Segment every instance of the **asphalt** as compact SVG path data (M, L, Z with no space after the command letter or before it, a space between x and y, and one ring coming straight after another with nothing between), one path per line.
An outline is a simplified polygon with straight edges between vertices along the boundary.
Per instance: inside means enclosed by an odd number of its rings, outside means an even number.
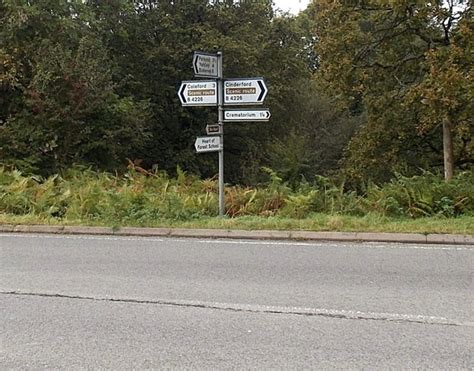
M48 234L34 233L1 233L0 238L1 255L0 306L1 351L0 363L4 369L175 369L225 369L229 368L282 369L375 369L396 368L472 369L472 248L460 245L256 240L194 238Z
M330 318L208 310L196 308L88 301L68 299L21 297L2 298L4 310L0 312L6 324L2 330L4 357L0 356L2 369L97 370L137 370L146 369L169 370L297 369L370 369L424 369L469 370L472 366L469 344L472 328L468 327L342 320Z
M161 237L219 238L232 239L279 240L314 241L357 242L383 242L406 243L474 246L474 234L469 235L453 234L431 234L409 233L385 233L363 232L318 232L306 231L254 230L215 229L156 228L142 228L126 227L122 228L75 226L27 225L0 225L0 233L38 233L84 235L103 235L126 236Z

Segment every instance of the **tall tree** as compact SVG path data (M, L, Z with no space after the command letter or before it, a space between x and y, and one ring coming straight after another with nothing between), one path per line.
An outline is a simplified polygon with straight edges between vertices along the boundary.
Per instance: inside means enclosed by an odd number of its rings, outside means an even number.
M142 146L147 137L146 126L148 119L147 103L143 101L137 102L131 96L118 96L113 80L107 50L92 29L87 5L81 2L33 2L23 3L8 1L3 3L1 38L3 42L1 54L7 62L2 77L2 109L2 126L0 132L0 157L4 164L18 166L26 170L42 173L50 173L75 164L93 164L102 168L113 169L123 163L128 156Z
M332 120L338 121L345 114L326 114L331 108L316 110L316 106L330 107L326 100L315 95L315 85L309 81L318 61L313 50L314 39L309 17L278 16L274 13L271 0L253 2L196 0L192 1L151 0L136 0L132 2L91 0L58 2L44 1L21 2L7 0L0 3L2 28L0 34L2 41L0 56L3 60L0 115L0 157L2 162L38 172L50 172L78 163L84 163L107 169L118 169L127 159L140 159L145 167L154 166L172 172L178 167L205 176L213 176L217 171L216 157L212 154L196 156L193 145L195 137L203 134L206 124L216 123L215 109L181 107L176 92L181 80L193 79L191 62L194 50L213 51L222 50L224 54L224 73L226 77L264 77L270 90L266 103L272 111L272 121L267 124L226 124L226 182L258 183L261 165L277 166L280 162L271 152L282 143L303 141L311 159L320 158L319 163L310 162L313 173L334 167L347 135L329 151L323 151L324 141L337 131L328 126ZM296 162L305 163L304 159L296 153Z
M472 77L472 42L468 41L472 39L472 3L461 1L414 2L410 1L336 1L322 0L313 3L309 11L316 23L317 44L316 49L320 56L321 64L319 79L355 113L366 110L368 120L351 142L347 152L347 171L354 178L367 178L388 179L393 171L412 171L417 168L430 168L438 165L443 153L441 141L444 126L446 178L451 178L453 165L462 166L473 162L472 140ZM452 156L448 148L454 148Z

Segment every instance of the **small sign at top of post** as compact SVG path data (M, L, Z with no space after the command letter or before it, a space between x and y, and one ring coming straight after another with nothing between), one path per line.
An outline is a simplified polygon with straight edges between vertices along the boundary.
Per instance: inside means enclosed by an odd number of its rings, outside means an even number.
M193 64L194 72L196 77L218 78L218 55L214 54L196 51L194 54Z

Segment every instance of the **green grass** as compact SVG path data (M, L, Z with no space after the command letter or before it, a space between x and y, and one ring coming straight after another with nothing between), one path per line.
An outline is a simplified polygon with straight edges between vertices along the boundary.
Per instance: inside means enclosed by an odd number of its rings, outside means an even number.
M0 224L31 224L108 226L117 228L126 226L203 228L338 231L400 232L474 234L474 172L461 173L451 182L445 182L439 177L430 173L410 178L399 176L391 182L382 186L369 184L359 193L346 189L343 183L336 183L331 179L319 177L312 183L301 184L297 189L291 189L273 171L269 171L270 179L267 184L255 188L235 186L226 187L226 218L215 217L218 209L217 181L213 180L202 180L178 170L177 178L169 178L166 173L141 173L133 170L121 176L96 172L82 168L70 169L63 174L45 178L24 175L17 171L8 171L0 167Z
M283 217L268 217L248 216L232 218L204 217L189 221L169 220L164 219L145 222L139 222L118 223L98 220L85 222L81 220L59 220L55 218L45 218L29 214L20 216L14 216L0 213L0 224L25 225L67 225L121 227L159 227L182 228L229 229L256 230L286 230L319 231L364 232L418 233L425 234L433 233L460 234L474 234L474 216L465 216L457 218L448 218L430 217L419 219L381 217L376 215L368 215L363 217L338 215L315 214L308 218L300 219L295 219Z

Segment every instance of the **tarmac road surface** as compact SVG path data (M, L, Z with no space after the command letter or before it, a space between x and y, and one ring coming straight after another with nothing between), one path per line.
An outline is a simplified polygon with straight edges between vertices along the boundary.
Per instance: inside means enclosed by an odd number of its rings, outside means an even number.
M109 368L117 369L176 368L414 368L468 369L473 367L472 271L474 248L466 246L365 243L343 243L230 240L15 234L0 234L1 260L0 294L1 342L0 365L2 369L35 368Z

